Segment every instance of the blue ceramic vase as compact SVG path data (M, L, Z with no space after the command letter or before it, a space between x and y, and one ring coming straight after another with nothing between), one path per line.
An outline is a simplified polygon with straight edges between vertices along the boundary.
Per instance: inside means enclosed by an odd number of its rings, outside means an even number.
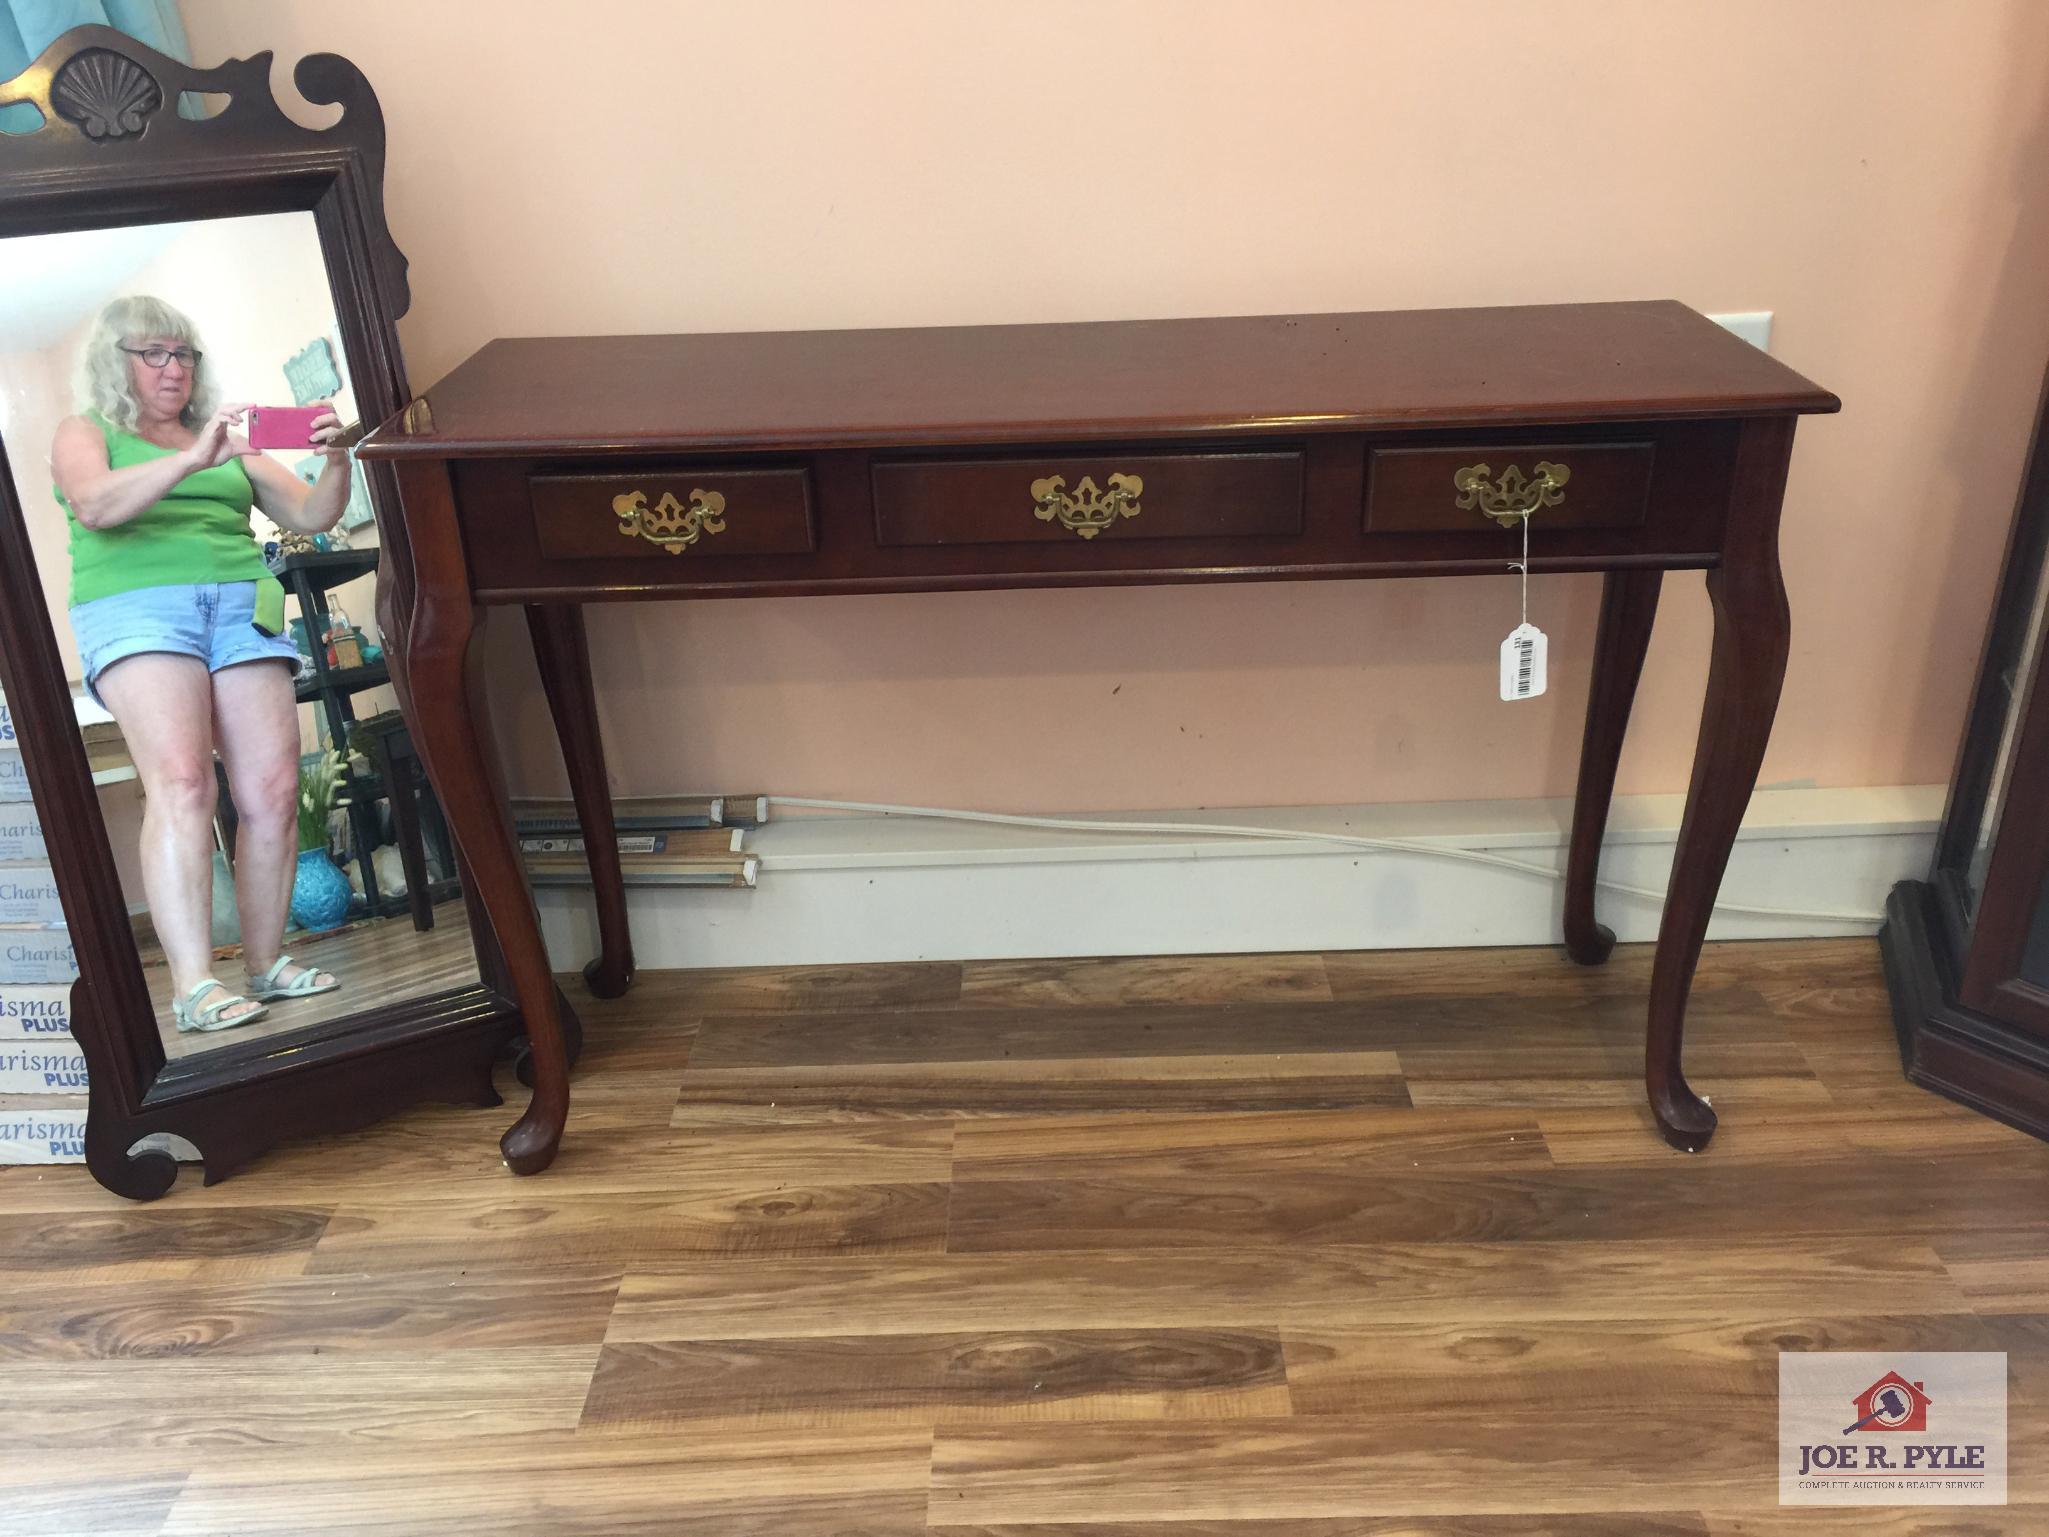
M316 931L335 928L346 916L352 891L349 881L324 848L302 850L298 855L290 903L290 916L303 930Z

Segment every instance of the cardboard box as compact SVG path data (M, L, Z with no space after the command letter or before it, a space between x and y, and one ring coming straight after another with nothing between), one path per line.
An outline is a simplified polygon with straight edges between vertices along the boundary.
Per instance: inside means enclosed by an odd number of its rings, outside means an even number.
M0 1108L0 1164L83 1164L86 1109L82 1102L75 1107Z
M76 957L66 929L59 927L0 926L0 986L68 983L77 977Z
M37 1103L0 1104L0 1165L47 1164L83 1164L87 1104L83 1096L71 1097L44 1097ZM164 1152L183 1164L201 1162L197 1148L177 1134L158 1132L142 1137L135 1146L138 1152Z
M69 984L0 987L0 1042L29 1041L51 1042L71 1039L71 1005Z
M32 799L24 763L18 748L0 749L0 803L27 803Z
M90 768L95 772L134 767L119 727L109 712L81 693L74 693L73 705ZM15 723L4 696L0 696L0 806L22 805L30 800L26 772L21 757ZM8 853L0 843L0 858L35 857L41 852L40 847L25 854Z
M53 873L48 863L0 864L0 923L43 925L61 925L65 920Z
M22 803L0 804L0 861L42 861L47 859L47 850L37 813L32 804Z
M68 1038L44 1042L0 1041L0 1094L84 1094L88 1087L86 1064L82 1050Z

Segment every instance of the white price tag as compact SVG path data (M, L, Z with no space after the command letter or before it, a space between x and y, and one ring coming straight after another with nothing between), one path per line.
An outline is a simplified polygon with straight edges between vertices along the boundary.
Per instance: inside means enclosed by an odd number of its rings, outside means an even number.
M1544 693L1546 687L1548 641L1545 633L1525 621L1518 625L1503 642L1500 651L1500 698L1505 701L1529 699Z

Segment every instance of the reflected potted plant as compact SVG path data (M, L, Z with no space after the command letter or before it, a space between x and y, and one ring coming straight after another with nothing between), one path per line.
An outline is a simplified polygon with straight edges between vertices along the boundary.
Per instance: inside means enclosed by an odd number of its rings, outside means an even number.
M340 796L342 755L332 749L301 758L297 818L299 850L290 902L290 917L301 927L312 932L338 927L347 913L351 892L349 881L330 854L329 831L335 810L345 802Z

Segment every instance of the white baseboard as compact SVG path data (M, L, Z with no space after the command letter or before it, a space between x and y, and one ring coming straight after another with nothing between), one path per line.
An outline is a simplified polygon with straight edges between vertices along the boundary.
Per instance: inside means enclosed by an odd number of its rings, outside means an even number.
M1064 831L895 816L789 816L747 834L746 847L761 857L755 889L633 886L627 896L637 962L643 969L833 964L887 961L1558 944L1563 886L1550 878L1422 853L1202 836ZM1710 939L1874 934L1891 885L1927 873L1945 791L1932 787L1761 790L1753 797L1721 890L1722 901L1849 917L1767 917L1718 910ZM1108 813L1085 820L1237 824L1417 841L1448 849L1489 851L1562 870L1571 810L1568 800ZM1602 862L1602 878L1662 892L1669 873L1683 797L1653 794L1616 799ZM552 964L573 970L595 953L596 931L587 887L546 887L536 893ZM1660 901L1604 889L1596 910L1623 942L1655 939Z

